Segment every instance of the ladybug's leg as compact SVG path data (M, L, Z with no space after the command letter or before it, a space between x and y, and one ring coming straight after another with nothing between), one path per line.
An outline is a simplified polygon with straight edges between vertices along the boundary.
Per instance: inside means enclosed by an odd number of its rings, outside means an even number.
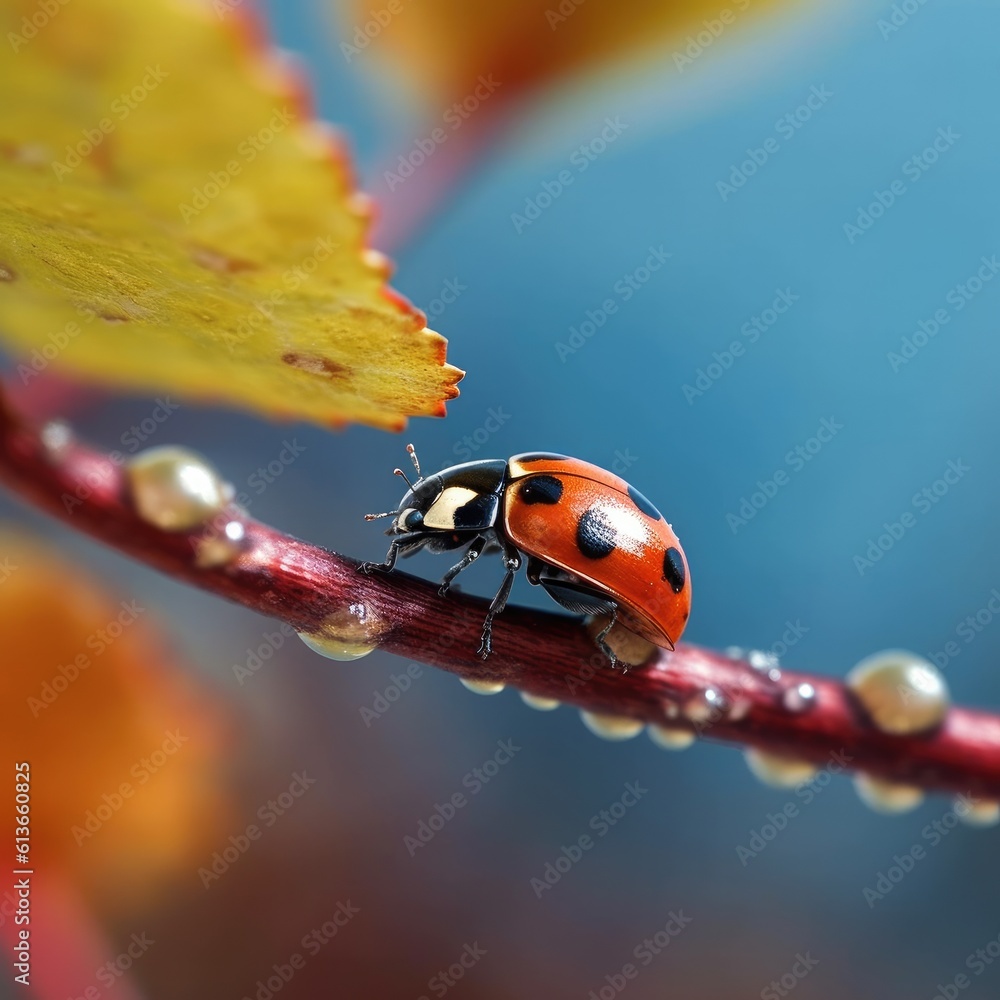
M595 638L595 643L610 660L612 669L617 665L617 658L606 642L606 638L616 623L617 619L617 604L609 602L610 616L608 623Z
M376 570L387 572L391 571L394 567L399 552L400 544L400 540L393 540L390 545L385 561L381 563L376 563L368 561L361 563L359 569L367 575Z
M444 576L438 591L439 596L445 596L449 589L454 578L461 572L470 566L482 553L488 541L487 536L479 535L472 543L466 551L460 562L451 568Z
M378 563L367 561L360 564L358 568L362 572L369 576L374 571L389 572L394 568L398 555L410 556L417 551L427 543L428 539L419 533L412 533L393 539L384 562Z
M607 595L567 578L564 572L543 563L537 573L537 580L557 603L576 614L592 616L605 615L609 616L609 622L595 638L595 643L608 658L613 668L618 663L617 658L605 641L607 636L617 621L618 604ZM529 562L529 576L532 568Z
M492 623L494 618L504 610L511 591L515 575L521 564L521 559L517 550L512 547L504 546L504 562L507 572L499 589L489 607L483 629L481 644L478 651L482 658L486 659L492 650Z

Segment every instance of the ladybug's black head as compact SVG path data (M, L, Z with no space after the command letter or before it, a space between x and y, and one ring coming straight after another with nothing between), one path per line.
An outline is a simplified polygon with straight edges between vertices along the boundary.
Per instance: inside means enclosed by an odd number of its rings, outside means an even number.
M485 460L454 466L408 484L410 488L401 500L396 511L391 512L394 519L386 534L399 535L450 533L471 533L492 528L496 523L500 507L500 498L505 485L507 465L504 460Z
M413 444L408 444L406 449L410 457L417 477L415 483L411 483L404 471L398 468L393 473L403 478L409 488L396 510L383 513L366 515L366 520L373 520L391 516L395 519L385 534L394 535L420 533L424 528L424 516L444 488L439 475L424 478L420 466Z
M398 506L398 513L386 533L392 535L419 532L430 526L424 524L424 519L444 491L445 487L440 475L436 474L419 480L403 497Z

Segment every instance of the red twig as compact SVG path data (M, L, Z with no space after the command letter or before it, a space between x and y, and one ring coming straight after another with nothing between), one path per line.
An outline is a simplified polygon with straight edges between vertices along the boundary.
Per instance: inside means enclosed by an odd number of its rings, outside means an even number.
M651 662L626 674L610 670L579 622L565 616L509 607L494 623L494 654L485 662L476 656L486 603L463 594L439 598L434 584L401 573L364 575L355 561L291 537L233 510L247 530L240 555L222 566L198 566L198 544L205 532L166 533L142 521L131 505L122 468L107 456L70 441L54 448L38 429L21 422L0 403L0 478L29 501L71 525L172 576L290 624L300 632L315 633L332 623L364 619L374 643L390 652L437 666L466 678L506 682L532 694L553 698L595 712L687 728L707 737L807 759L819 765L846 759L849 767L900 783L1000 799L1000 716L954 706L939 729L926 736L894 736L879 731L867 719L843 684L831 679L783 671L777 680L746 662L687 643L672 653L661 650ZM787 695L804 682L812 685L817 695L810 706L801 709Z

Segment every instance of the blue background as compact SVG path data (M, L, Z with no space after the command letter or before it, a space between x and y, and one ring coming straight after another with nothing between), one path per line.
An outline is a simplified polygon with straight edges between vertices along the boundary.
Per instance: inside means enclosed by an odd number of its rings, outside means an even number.
M357 557L381 558L385 538L360 515L392 506L400 491L389 473L413 439L426 469L460 461L465 436L486 438L475 457L555 449L607 466L631 455L626 477L668 514L686 547L695 586L688 640L707 645L773 647L791 621L809 629L782 661L791 667L842 676L860 658L887 646L937 652L1000 585L996 385L1000 281L990 282L958 312L945 298L1000 249L997 179L999 8L987 2L927 3L886 39L877 26L890 4L824 9L768 35L708 51L680 75L669 60L634 80L603 78L531 107L467 181L395 253L395 287L425 309L452 279L466 290L430 323L450 339L450 360L469 372L445 421L415 420L404 438L356 427L336 434L184 406L154 443L184 442L211 456L238 489L293 436L307 450L252 504L255 517ZM351 665L322 660L295 644L242 687L231 670L270 627L267 621L166 580L6 502L3 509L53 538L124 590L157 605L188 653L247 723L247 807L296 766L318 775L316 798L205 902L199 887L151 920L165 942L135 974L150 996L241 996L273 962L281 961L331 900L351 897L363 914L284 995L416 996L475 939L488 953L454 990L456 998L586 996L632 959L633 948L681 908L694 922L626 988L629 998L757 996L807 951L820 962L795 988L797 998L929 998L964 969L965 956L1000 936L996 830L955 829L874 909L861 893L951 807L942 797L898 818L871 813L844 778L835 779L747 866L735 852L795 795L766 788L750 776L738 750L706 744L668 755L643 738L615 745L594 739L571 708L534 713L511 691L481 699L428 667L384 717L367 727L359 714L408 664L378 652ZM399 106L372 60L343 61L326 12L274 2L270 14L279 43L304 55L317 84L319 111L350 135L367 189L383 198L385 162L429 127L416 108ZM524 749L413 859L401 841L507 738ZM552 890L537 900L529 881L635 780L650 791ZM1000 622L991 623L944 668L956 702L996 706ZM521 234L511 221L610 115L629 127ZM671 258L576 352L561 359L556 346L661 244ZM114 399L77 419L82 433L110 447L151 402ZM886 357L942 306L951 320L897 372ZM843 227L898 177L906 192L852 244ZM854 559L906 510L916 525L862 575ZM780 148L725 201L716 185L771 136ZM683 388L736 340L747 348L702 396L688 400ZM735 532L726 517L780 469L788 483ZM739 331L784 289L799 297L753 345ZM774 129L816 86L833 95L786 141ZM942 128L960 136L915 183L903 165L930 145ZM955 460L970 470L923 514L912 503ZM814 435L825 417L843 426L809 461L794 469L785 456ZM501 578L498 564L470 570L464 587L488 595ZM1000 968L987 968L961 996L991 998L1000 991ZM406 570L437 577L447 565L421 555ZM546 602L521 579L515 602ZM485 430L492 409L506 415L496 431Z

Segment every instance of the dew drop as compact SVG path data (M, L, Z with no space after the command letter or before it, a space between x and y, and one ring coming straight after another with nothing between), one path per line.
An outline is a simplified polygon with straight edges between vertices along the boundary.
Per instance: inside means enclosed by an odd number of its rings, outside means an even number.
M789 756L766 751L753 747L744 751L744 758L752 774L767 786L781 789L796 788L816 775L818 769L810 762Z
M486 696L499 694L505 689L506 684L502 682L475 679L460 677L459 679L463 686L473 693Z
M52 458L57 459L63 456L73 441L73 434L69 425L61 421L49 421L40 431L41 442Z
M364 643L336 637L322 636L306 633L298 633L300 639L313 651L325 657L335 660L347 662L362 658L372 652L377 647Z
M854 785L860 799L874 811L886 814L895 814L909 811L919 806L925 796L923 790L916 786L884 780L862 772L854 776Z
M785 690L782 696L783 707L790 712L798 714L811 709L816 703L817 693L815 688L811 683L802 682Z
M379 639L386 628L380 618L369 610L364 603L358 602L330 613L315 630L308 632L298 632L299 638L312 650L327 658L346 662L355 660L367 655L377 648Z
M685 702L683 711L686 717L696 723L703 724L720 718L728 710L729 706L727 699L717 688L709 687L692 697Z
M13 269L6 265L0 263L0 281L9 282L15 281L16 273Z
M194 451L174 446L161 446L141 452L128 461L126 473L134 506L142 519L165 531L186 531L198 526L223 509L232 495L231 490L208 461Z
M613 627L604 640L619 662L625 667L640 666L648 662L658 650L657 646L618 623ZM594 639L610 621L607 615L599 615L591 618L585 627L589 635Z
M521 690L520 695L522 700L527 706L540 711L550 711L559 707L561 703L557 699L535 695Z
M245 527L242 522L234 520L227 523L223 532L228 540L235 543L242 542L245 537L246 533Z
M902 650L887 650L868 657L856 665L847 676L846 682L876 727L884 732L899 735L920 733L938 726L944 719L950 705L950 694L943 677L934 665L915 654Z
M747 655L747 661L752 668L767 674L779 667L779 661L776 655L772 653L759 650L751 650Z
M751 668L767 677L768 680L774 683L778 682L782 677L778 658L774 653L758 650L751 650L745 653L747 661Z
M245 526L240 520L230 520L221 531L199 539L196 543L195 563L200 568L213 568L227 564L239 556L243 551L246 534Z
M584 724L595 736L612 741L619 741L629 739L638 735L645 726L642 721L622 716L599 713L583 710L579 713Z
M1000 821L1000 802L987 799L977 799L971 800L963 796L955 801L954 808L960 820L965 824L976 827L987 827L997 825Z
M662 749L674 751L684 750L692 745L695 741L695 734L689 730L678 727L659 724L650 724L647 728L647 733L652 742Z

